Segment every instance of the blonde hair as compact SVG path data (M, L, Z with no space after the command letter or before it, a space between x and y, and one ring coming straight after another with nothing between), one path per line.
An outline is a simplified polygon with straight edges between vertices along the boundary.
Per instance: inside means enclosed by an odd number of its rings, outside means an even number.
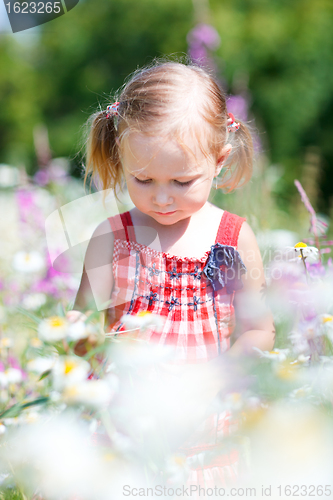
M117 117L107 117L106 109L96 113L89 119L89 135L87 143L87 161L84 182L91 173L93 179L98 179L103 190L111 188L116 192L122 185L122 169L120 155L120 144L129 131L133 130L149 135L173 135L186 147L185 135L189 133L194 135L204 155L213 155L217 160L225 143L232 143L232 152L223 168L224 174L218 178L218 187L225 189L229 192L245 183L250 179L252 172L253 148L251 135L246 125L241 122L239 130L228 133L226 97L216 80L206 70L192 64L184 64L176 62L163 62L136 71L124 86L118 97L119 105Z

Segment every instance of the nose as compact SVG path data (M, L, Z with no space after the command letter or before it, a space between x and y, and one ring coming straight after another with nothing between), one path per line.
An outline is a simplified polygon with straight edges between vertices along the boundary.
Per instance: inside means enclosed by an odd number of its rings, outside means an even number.
M160 207L164 207L172 204L174 200L173 199L168 190L164 187L157 187L154 194L153 199L154 204L159 206Z

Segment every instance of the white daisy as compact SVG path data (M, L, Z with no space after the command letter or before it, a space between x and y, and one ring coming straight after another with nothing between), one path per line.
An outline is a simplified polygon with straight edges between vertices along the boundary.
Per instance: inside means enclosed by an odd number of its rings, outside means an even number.
M319 317L320 323L320 328L323 333L329 337L332 342L333 340L333 315L327 314L323 314Z
M306 259L311 262L318 261L319 256L319 252L317 248L312 246L309 246L302 242L298 242L294 247L286 247L286 256L288 260L295 261L301 261L302 259Z
M256 351L261 355L259 356L265 358L270 359L276 361L281 362L285 361L287 358L287 354L289 353L289 349L275 349L271 351L263 351L256 347L251 348Z
M7 387L9 384L14 383L12 384L20 383L22 380L22 372L19 370L15 368L9 368L4 371L0 372L0 387Z
M40 307L46 303L46 295L42 293L34 293L28 295L23 298L22 305L25 309L31 310L35 310L40 308Z
M59 316L52 316L41 321L38 327L38 334L40 339L46 342L52 343L66 338L69 329L69 325L68 321L64 318Z
M4 337L0 339L0 348L9 348L13 346L13 340L11 338L7 337Z
M101 408L107 406L112 399L113 393L107 382L103 380L88 380L72 385L66 385L62 394L63 400L68 404L81 404L90 406L94 408Z
M70 324L68 330L67 334L67 338L70 340L75 341L85 338L89 335L87 326L84 321L77 321L74 323Z
M148 311L142 311L136 315L132 315L128 314L122 316L121 320L125 326L129 330L140 329L141 332L144 332L150 328L155 328L157 332L161 331L164 323L164 319L159 315L153 314Z
M190 470L189 466L186 459L186 456L178 453L168 457L165 464L164 473L166 477L168 484L175 485L184 484L189 476Z
M8 386L8 382L7 378L5 374L5 372L1 371L0 372L0 388L4 388ZM5 395L6 397L7 399L7 394Z
M44 268L45 264L44 260L42 256L39 252L35 251L28 252L22 251L18 251L14 256L12 263L14 269L19 272L28 273L37 272Z
M64 387L76 384L82 382L87 379L87 376L90 370L90 366L88 362L78 357L79 356L60 356L55 363L52 369L52 372L54 387L57 390L62 390Z
M36 373L40 375L45 372L51 369L55 363L56 359L57 358L51 357L36 357L28 362L27 365L27 369L28 371Z

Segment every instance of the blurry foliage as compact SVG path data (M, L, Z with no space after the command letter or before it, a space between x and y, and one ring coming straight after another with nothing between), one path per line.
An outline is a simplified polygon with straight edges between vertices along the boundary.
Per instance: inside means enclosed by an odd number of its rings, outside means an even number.
M81 0L78 6L66 15L43 26L38 43L24 45L11 35L0 34L0 96L2 103L0 111L0 160L15 164L25 163L30 171L34 169L33 135L33 126L44 121L48 127L53 155L74 157L80 146L83 122L100 105L105 106L112 94L132 71L160 56L187 52L186 35L196 22L191 0L142 0L139 5L136 0ZM318 182L318 209L328 212L333 182L333 123L332 119L333 107L333 5L330 0L239 0L232 1L210 0L211 18L202 20L213 23L223 40L216 54L220 70L229 87L228 91L236 93L249 86L251 98L251 107L265 152L271 162L282 165L284 172L274 187L276 197L282 209L286 209L296 192L292 183L295 177L301 178L308 146L317 146L320 156Z
M192 26L192 8L190 0L142 0L139 8L136 0L121 0L121 2L101 0L97 3L90 0L82 2L68 14L42 27L39 42L25 47L11 35L1 35L0 40L0 94L3 105L0 111L0 160L13 163L28 162L28 170L33 164L33 126L42 121L48 126L51 146L55 156L74 156L78 150L81 136L81 127L91 113L96 110L99 101L103 107L109 100L107 96L123 84L125 78L139 66L149 63L154 57L181 51L186 52L186 34Z

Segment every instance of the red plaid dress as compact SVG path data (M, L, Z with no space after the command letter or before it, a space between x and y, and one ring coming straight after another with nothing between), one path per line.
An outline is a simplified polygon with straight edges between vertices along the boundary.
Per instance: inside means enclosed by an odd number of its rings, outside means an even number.
M220 286L216 287L205 271L213 246L200 258L182 258L162 252L156 251L147 246L137 243L130 213L126 213L109 218L114 238L113 266L114 286L111 298L113 307L108 310L107 325L107 332L114 333L126 330L120 319L125 314L134 315L145 310L165 317L164 329L159 333L149 329L144 335L147 340L175 347L174 357L175 363L198 363L207 361L228 350L230 346L230 338L235 326L233 302L235 291ZM233 448L221 454L219 446L235 424L230 418L230 412L226 411L207 418L191 441L191 446L181 449L185 452L191 471L188 484L199 484L209 486L226 483L227 478L233 479L236 475L237 453ZM214 244L236 249L240 230L245 219L224 210Z
M114 279L114 286L111 298L113 307L108 310L107 332L113 333L125 330L120 318L125 314L135 315L140 312L147 311L165 317L165 322L161 334L150 330L145 335L148 340L175 347L175 361L181 363L196 363L206 361L229 349L230 337L234 329L234 309L233 305L234 291L228 293L227 286L214 291L212 284L203 272L209 256L210 249L200 258L183 258L156 251L147 246L136 242L135 235L130 213L126 213L109 218L114 237L113 269ZM215 243L236 248L240 229L244 219L224 210Z

